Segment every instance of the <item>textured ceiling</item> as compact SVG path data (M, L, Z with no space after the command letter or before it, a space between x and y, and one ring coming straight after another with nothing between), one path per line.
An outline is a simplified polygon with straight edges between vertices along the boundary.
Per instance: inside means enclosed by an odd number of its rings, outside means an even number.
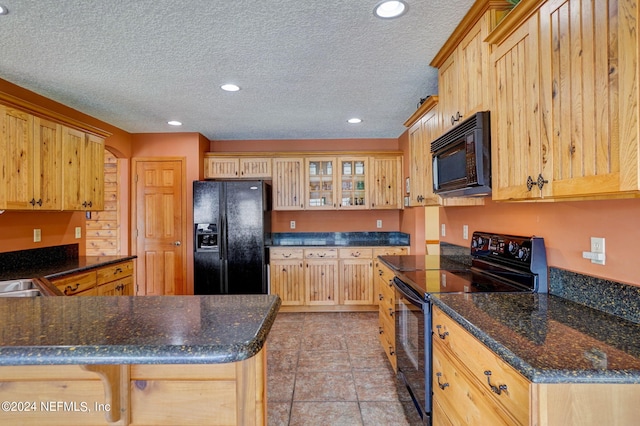
M0 78L4 79L76 109L129 132L198 132L213 140L341 138L396 138L404 131L403 122L414 112L421 97L437 93L437 71L428 65L474 1L470 0L407 0L410 9L403 17L387 21L373 17L373 9L379 0L185 0L0 0L10 13L0 17ZM228 81L240 85L242 91L230 94L218 88ZM181 120L185 124L177 129L165 124L168 119ZM350 125L345 121L353 116L363 118L362 124Z

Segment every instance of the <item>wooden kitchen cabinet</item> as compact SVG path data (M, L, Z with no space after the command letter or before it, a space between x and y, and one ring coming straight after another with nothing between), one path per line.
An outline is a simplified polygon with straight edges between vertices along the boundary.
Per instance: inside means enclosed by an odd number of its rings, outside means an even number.
M3 167L4 173L3 191L0 191L0 206L5 209L26 210L60 210L62 206L61 161L61 148L62 126L52 121L32 115L22 110L0 105L0 118L2 133L0 137L0 149L2 149L5 163Z
M272 176L272 159L269 157L252 157L222 156L206 155L204 162L204 179L234 178L263 179L270 179Z
M313 157L305 159L306 185L305 209L310 210L332 210L337 208L337 185L336 172L337 162L335 157Z
M548 426L557 425L599 425L604 424L637 425L637 402L640 395L640 386L636 384L594 383L567 382L563 383L535 383L530 381L508 364L439 308L433 307L433 399L434 415L432 420L434 425L464 424L469 425L484 425L488 424Z
M440 135L440 118L438 114L438 97L432 96L404 123L409 129L409 149L410 167L409 171L410 195L409 206L469 206L484 205L484 197L449 197L443 198L433 192L433 173L431 149L431 142Z
M443 407L446 414L454 424L482 425L487 424L522 425L528 424L530 412L529 401L529 388L530 382L439 309L433 307L433 397Z
M305 286L303 249L299 248L270 248L270 293L279 295L282 301L282 306L301 306L305 304Z
M337 161L339 169L340 182L338 188L338 205L340 209L367 209L369 200L368 189L368 176L369 166L367 157L338 157Z
M612 0L604 7L594 7L592 2L572 2L564 0L552 0L522 4L489 35L488 41L496 46L491 60L495 69L495 106L492 110L493 167L494 200L587 199L637 197L640 186L638 174L640 144L638 136L638 95L637 72L638 53L637 14L628 12L637 8L636 0Z
M393 283L394 273L384 264L377 260L376 265L376 276L379 319L379 339L382 347L393 369L397 372L397 362L395 348L396 348L395 335L395 290Z
M402 209L404 205L403 187L404 181L402 177L403 169L402 156L384 156L383 155L371 157L369 162L371 171L371 176L369 181L370 191L370 203L371 209Z
M489 84L490 80L490 54L489 45L483 41L507 9L507 4L491 4L491 2L475 2L451 36L432 61L430 65L438 69L438 79L439 95L438 106L440 117L440 131L444 133L465 119L477 112L486 110L490 108L491 93Z
M338 267L337 249L333 248L329 249L304 249L305 267L306 305L338 305L338 282L339 278Z
M273 177L272 184L273 204L273 210L300 210L304 209L304 159L299 157L279 157L273 159Z
M64 295L69 296L121 295L134 295L134 262L130 260L101 267L84 272L50 279L51 283L55 285Z
M97 276L96 281L97 291L98 295L134 295L133 280L134 266L132 261L128 261L100 268L96 272Z
M314 248L292 247L270 247L270 294L280 295L283 307L290 307L289 311L362 310L374 310L379 303L380 286L377 275L378 265L378 256L407 254L410 249L405 246L394 246L390 247L330 247Z
M344 305L374 305L373 266L373 249L369 248L352 247L339 249L340 269L339 285L340 303Z
M104 209L104 138L72 128L63 126L62 131L62 158L63 210L78 210L87 211Z

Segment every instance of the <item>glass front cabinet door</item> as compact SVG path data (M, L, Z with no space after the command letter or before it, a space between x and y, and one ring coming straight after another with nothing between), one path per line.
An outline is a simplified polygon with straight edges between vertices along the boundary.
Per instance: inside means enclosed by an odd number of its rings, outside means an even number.
M366 209L368 205L368 192L367 183L368 163L367 158L338 158L340 182L338 201L340 209Z
M318 209L334 209L337 207L336 198L336 162L335 158L306 158L307 183L307 191L306 208L311 210Z

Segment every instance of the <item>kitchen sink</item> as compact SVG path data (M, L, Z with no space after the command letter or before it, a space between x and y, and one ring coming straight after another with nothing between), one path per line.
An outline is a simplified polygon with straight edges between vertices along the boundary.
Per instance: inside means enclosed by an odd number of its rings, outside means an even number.
M40 289L32 280L26 279L16 280L0 281L0 297L33 297L41 295Z

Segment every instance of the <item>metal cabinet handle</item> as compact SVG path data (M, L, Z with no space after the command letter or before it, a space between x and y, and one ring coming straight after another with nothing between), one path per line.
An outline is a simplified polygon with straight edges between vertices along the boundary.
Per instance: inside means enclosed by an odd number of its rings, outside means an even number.
M122 268L118 267L114 270L114 275L116 275L123 272Z
M379 294L379 299L381 302L384 298L382 294Z
M445 333L440 333L440 329L443 327L440 325L436 325L437 331L438 336L443 340L449 335L449 332L447 331L443 332Z
M389 355L393 356L394 354L395 356L395 352L392 346L389 346Z
M384 332L382 327L379 327L379 334L383 334Z
M361 253L359 252L352 252L351 255L353 257L360 257Z
M438 372L437 374L436 372L438 386L443 390L447 387L449 386L449 384L448 382L442 383L440 382L440 378L442 375L442 373Z
M66 295L67 295L74 292L79 289L80 284L78 283L76 283L75 288L73 288L69 285L65 288L64 293Z
M383 274L383 272L380 268L378 271L379 276L382 276Z
M394 315L394 309L392 308L388 308L389 312L389 314L392 318Z
M490 381L490 377L492 373L490 370L486 370L488 371L484 371L484 373L487 377L487 382L492 392L497 393L495 394L500 395L503 391L507 393L507 386L508 385L504 384L497 386L493 385Z

